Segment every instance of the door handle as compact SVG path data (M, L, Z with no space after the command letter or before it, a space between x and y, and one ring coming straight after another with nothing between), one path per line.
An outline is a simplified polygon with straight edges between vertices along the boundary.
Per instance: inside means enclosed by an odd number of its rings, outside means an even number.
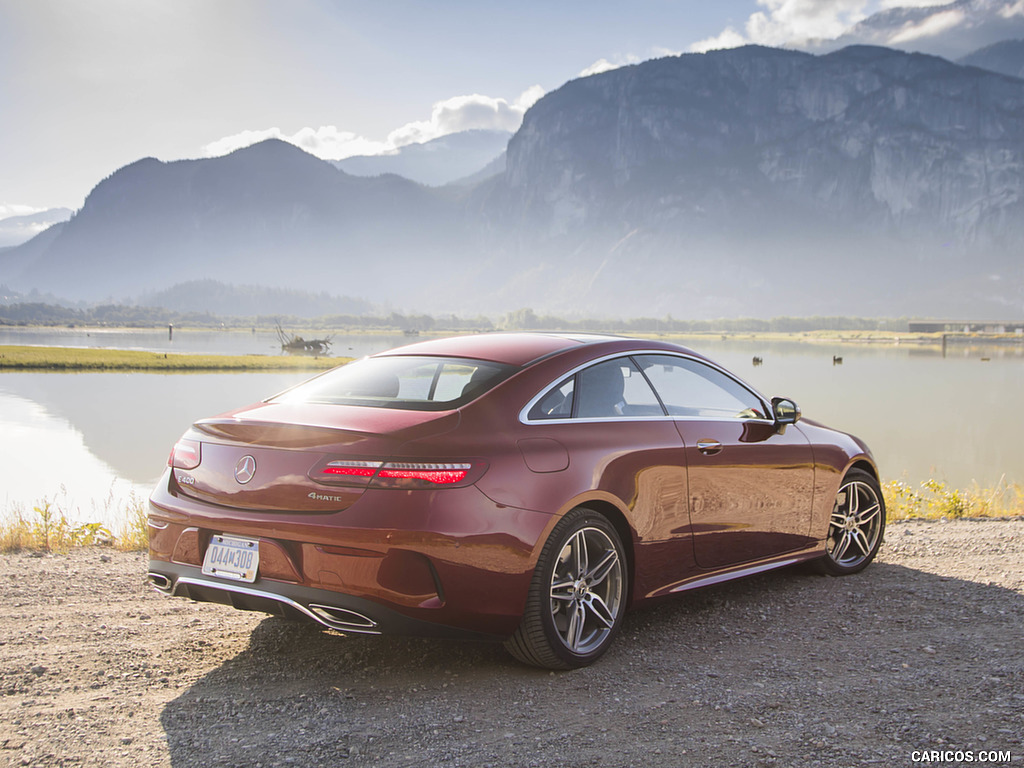
M704 440L699 440L696 445L699 452L705 455L714 455L722 451L723 446L719 441L715 440L706 439Z

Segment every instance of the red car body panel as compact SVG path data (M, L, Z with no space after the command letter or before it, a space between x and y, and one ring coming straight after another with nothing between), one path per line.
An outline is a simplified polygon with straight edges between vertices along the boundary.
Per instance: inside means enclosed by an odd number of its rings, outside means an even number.
M618 530L628 552L632 604L703 584L821 555L835 495L845 471L856 464L877 475L869 451L854 438L808 421L783 426L766 420L709 420L674 418L530 421L521 415L531 400L579 367L618 355L650 350L705 361L705 357L664 342L550 334L483 334L471 337L432 340L389 352L383 356L427 355L492 361L520 368L482 395L456 409L443 411L281 402L258 403L197 424L184 436L201 444L201 462L193 469L169 468L150 499L151 581L164 592L231 603L238 607L305 615L342 631L480 634L506 638L518 627L541 549L559 518L584 505L603 513ZM483 472L466 486L411 489L332 484L312 475L313 469L336 457L389 462L413 461L468 462ZM251 586L226 582L199 573L210 538L220 533L259 541L259 576ZM235 465L250 455L258 468L250 485L234 481ZM317 606L367 619L331 623Z

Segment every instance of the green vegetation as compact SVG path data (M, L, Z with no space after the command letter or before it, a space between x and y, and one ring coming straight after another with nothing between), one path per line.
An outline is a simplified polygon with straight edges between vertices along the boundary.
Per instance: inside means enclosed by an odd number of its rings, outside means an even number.
M997 517L1009 517L1024 515L1024 486L1002 481L994 488L982 489L976 485L969 489L951 488L943 482L933 479L929 479L922 482L916 489L904 481L890 481L884 484L883 491L886 502L888 520Z
M310 357L306 356L212 355L167 354L129 350L103 349L84 349L57 347L0 346L0 371L46 370L51 371L119 371L174 372L302 370L322 370L347 362L351 358Z

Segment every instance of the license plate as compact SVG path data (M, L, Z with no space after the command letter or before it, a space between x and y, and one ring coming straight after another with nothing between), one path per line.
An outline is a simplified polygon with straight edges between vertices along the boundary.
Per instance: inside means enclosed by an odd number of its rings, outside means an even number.
M259 541L220 535L214 535L207 549L201 573L216 577L252 583L256 578L259 560Z

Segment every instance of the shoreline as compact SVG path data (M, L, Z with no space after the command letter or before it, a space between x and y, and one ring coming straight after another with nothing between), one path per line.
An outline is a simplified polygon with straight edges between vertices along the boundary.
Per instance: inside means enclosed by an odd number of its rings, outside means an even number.
M504 332L591 333L643 338L775 341L788 341L804 343L824 343L942 345L944 338L946 343L963 344L1024 346L1024 334L976 332L927 332L917 331L820 329L799 331L741 330L632 330L625 321L619 328L613 322L592 328L561 327L539 328L495 328L491 329L437 328L410 332L400 328L327 327L316 323L295 327L298 333L369 336L405 335L412 341L422 337L431 338ZM0 331L43 330L56 334L142 334L166 331L167 325L141 326L96 326L0 325ZM174 325L173 333L214 333L236 334L271 333L275 330L269 326L234 326L216 327Z
M153 352L115 349L43 346L0 345L0 372L30 371L47 372L108 372L113 371L194 373L198 372L265 371L315 371L328 369L351 361L349 357L280 356L260 355L220 355Z

